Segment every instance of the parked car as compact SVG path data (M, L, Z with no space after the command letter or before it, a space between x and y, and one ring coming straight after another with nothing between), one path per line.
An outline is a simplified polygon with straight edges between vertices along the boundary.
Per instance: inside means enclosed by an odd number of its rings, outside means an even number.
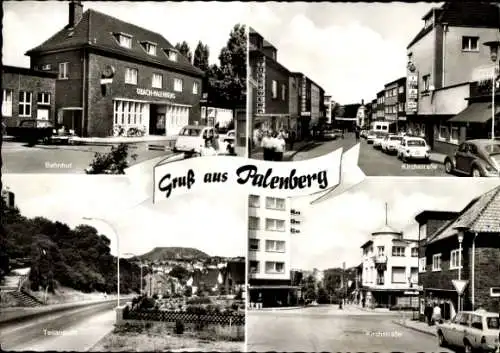
M374 130L370 130L370 132L369 130L366 136L366 140L368 144L373 144L374 140L377 136Z
M342 130L337 129L333 129L329 128L331 129L325 129L323 132L323 138L326 139L330 140L334 140L343 136L343 134Z
M500 176L500 141L487 139L479 139L475 140L471 140L461 143L453 154L445 158L445 170L447 173L451 173L455 172L476 177L496 177Z
M474 351L489 352L494 352L497 348L499 344L500 326L500 319L498 313L488 312L484 310L478 310L474 311L464 311L457 313L451 321L437 324L437 328L438 342L441 347L451 346L463 349L466 353L470 353Z
M173 149L175 153L179 152L194 153L196 154L201 153L201 149L205 146L205 140L211 138L215 140L219 139L217 134L214 127L205 126L201 125L187 125L181 129L179 133ZM216 149L218 148L214 146Z
M381 147L382 142L388 135L388 133L387 132L377 131L376 133L375 131L376 137L377 138L373 139L373 148L378 149L382 148Z
M233 154L234 152L235 141L236 139L235 130L229 130L225 135L221 136L221 138L222 142L226 144L225 148L226 150L229 154Z
M386 153L396 153L399 146L403 138L402 136L393 134L388 134L382 142L381 145L381 150Z
M409 160L422 160L430 163L430 148L424 139L419 137L404 137L398 147L397 157L405 162Z
M13 137L16 140L24 142L28 142L32 144L35 144L40 141L47 142L49 141L51 137L55 132L53 123L47 120L28 119L30 120L22 120L17 127L6 127L6 134Z

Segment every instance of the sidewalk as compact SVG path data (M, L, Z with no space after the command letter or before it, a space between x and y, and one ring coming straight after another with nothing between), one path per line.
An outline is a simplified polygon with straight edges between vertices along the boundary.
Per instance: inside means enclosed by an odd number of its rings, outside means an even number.
M440 164L444 164L444 163L446 156L446 155L441 153L431 152L430 155L430 161L436 163Z
M437 334L436 330L436 326L430 326L426 323L421 321L412 320L411 318L406 319L400 318L401 319L393 320L393 323L406 328L429 335L434 336L438 335Z
M177 136L161 136L147 135L149 136L131 137L122 136L118 137L75 137L71 138L70 143L81 145L114 145L122 143L130 144L145 143L159 143L169 145L175 142Z
M284 152L283 159L285 161L291 161L295 155L297 153L310 148L314 147L318 142L313 140L309 141L299 141L294 143L293 150L287 150ZM262 148L259 147L258 149L251 154L250 158L252 159L256 159L263 160L263 153Z

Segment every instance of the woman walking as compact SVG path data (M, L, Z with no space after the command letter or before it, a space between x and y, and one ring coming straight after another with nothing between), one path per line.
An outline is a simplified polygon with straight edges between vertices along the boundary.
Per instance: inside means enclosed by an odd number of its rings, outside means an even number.
M272 145L272 140L269 131L265 131L261 140L261 146L263 150L263 159L266 161L271 161L273 156Z
M275 148L275 153L274 151L275 157L274 161L283 161L283 157L286 146L286 141L283 135L280 133L281 134L277 134L277 135L274 142Z

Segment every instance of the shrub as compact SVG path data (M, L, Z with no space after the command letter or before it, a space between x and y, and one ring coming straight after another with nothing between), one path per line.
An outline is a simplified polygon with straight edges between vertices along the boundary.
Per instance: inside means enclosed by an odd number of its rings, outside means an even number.
M186 307L186 312L193 314L202 315L206 315L207 313L207 308L201 305L191 305Z
M196 298L191 298L187 300L187 304L194 304L192 305L199 304L212 304L212 302L210 298L206 297L194 297Z
M127 159L128 155L128 151L129 145L122 143L117 146L112 146L110 153L103 153L95 152L94 158L90 164L89 168L85 170L87 174L125 174L125 169L129 166ZM135 153L129 157L134 160L138 157Z
M242 300L242 290L240 289L237 293L234 299L237 300Z
M156 300L158 300L159 297L158 294L157 295L156 293L152 295L152 298Z
M176 320L175 325L175 326L174 330L175 334L181 335L183 334L185 330L185 326L184 324L181 320Z
M155 308L156 302L156 300L152 298L148 297L144 298L143 298L139 306L141 310L150 310L154 308Z

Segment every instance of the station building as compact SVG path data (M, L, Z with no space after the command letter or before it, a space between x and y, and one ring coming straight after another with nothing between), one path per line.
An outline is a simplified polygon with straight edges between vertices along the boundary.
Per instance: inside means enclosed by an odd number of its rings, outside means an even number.
M83 6L80 1L70 1L69 6L69 20L66 26L43 43L25 53L30 57L31 69L57 73L55 104L57 123L63 124L69 129L73 129L78 136L87 137L101 137L125 135L176 135L183 126L200 121L200 102L204 72L195 67L175 49L173 45L161 35L91 9L83 12Z

